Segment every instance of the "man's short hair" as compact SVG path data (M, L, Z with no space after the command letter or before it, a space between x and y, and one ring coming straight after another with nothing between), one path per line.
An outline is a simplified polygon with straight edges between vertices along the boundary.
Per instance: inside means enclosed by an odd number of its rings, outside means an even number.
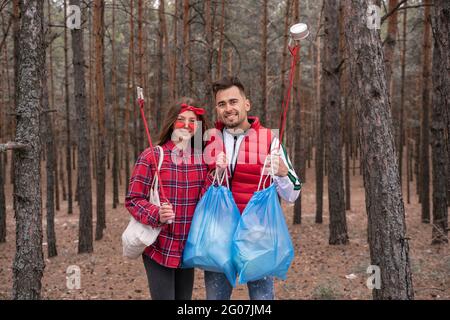
M238 87L242 95L245 97L245 89L238 77L234 76L226 76L221 79L214 82L212 86L213 93L214 95L214 99L216 96L218 91L228 89L234 86Z

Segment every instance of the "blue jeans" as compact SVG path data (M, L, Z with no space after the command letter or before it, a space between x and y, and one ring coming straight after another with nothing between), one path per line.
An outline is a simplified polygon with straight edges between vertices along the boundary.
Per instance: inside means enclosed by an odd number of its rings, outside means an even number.
M206 300L230 300L233 288L224 274L210 271L205 271L204 274L206 293ZM250 300L274 300L274 285L272 277L264 277L262 279L247 283L248 291Z

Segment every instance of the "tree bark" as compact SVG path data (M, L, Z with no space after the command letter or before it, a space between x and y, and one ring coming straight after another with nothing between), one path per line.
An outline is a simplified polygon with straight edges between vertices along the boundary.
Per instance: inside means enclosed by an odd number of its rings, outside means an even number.
M64 30L64 74L65 96L66 118L66 161L67 183L68 214L73 214L72 187L72 176L71 153L71 138L70 117L69 78L68 45L67 28L65 25ZM64 24L67 20L67 4L64 0Z
M346 217L345 212L344 183L342 155L341 118L340 71L339 40L339 1L324 1L324 12L325 44L327 47L324 62L324 79L325 93L327 96L327 105L326 122L328 135L327 135L329 146L329 171L328 184L329 206L330 221L329 228L329 244L348 244L348 239Z
M400 182L402 185L403 175L403 169L402 171L403 163L403 148L405 143L404 124L405 97L405 85L406 63L406 42L407 32L406 34L407 26L407 10L404 10L403 15L402 45L401 54L401 68L400 101L399 132L398 138L399 140L397 144L398 146L398 156L399 170ZM407 182L408 204L409 202L409 180Z
M262 14L261 25L262 34L261 43L262 43L261 50L261 65L260 76L261 94L261 98L260 107L262 108L265 119L264 120L265 125L270 128L272 126L270 122L271 119L268 107L268 100L267 77L268 66L267 59L267 50L268 32L267 28L268 20L268 0L263 0L262 10L263 10Z
M42 243L42 216L40 178L40 154L41 148L39 134L39 122L41 107L42 83L44 74L45 62L44 32L43 25L43 1L38 1L20 0L20 32L18 36L18 49L16 93L17 98L16 115L16 135L15 142L27 145L25 150L15 151L14 155L15 169L14 175L15 187L14 196L16 224L16 252L13 265L13 299L26 300L41 299L41 281L45 265L43 260Z
M78 122L78 155L77 159L78 175L78 199L80 211L78 253L93 252L92 208L92 188L91 184L90 143L90 115L86 101L86 90L84 65L85 65L83 38L83 28L71 30L72 38L73 66L74 72L74 82L75 104ZM70 0L70 4L80 6L80 0Z
M129 148L130 148L131 139L129 127L130 117L130 110L133 105L133 90L132 81L134 66L134 61L133 57L134 53L134 22L133 18L134 10L134 1L130 1L130 21L129 19L130 30L129 48L128 57L127 80L127 89L125 105L124 114L123 137L123 147L125 151L125 179L126 183L124 184L125 188L125 194L129 193L128 192L128 184L130 177L130 152ZM160 115L156 114L157 123L160 123ZM158 101L156 101L155 105L158 109ZM158 86L162 85L162 83L158 83ZM158 68L162 68L162 66L158 66Z
M143 23L144 5L143 0L138 0L138 17L137 40L137 52L138 58L137 56L138 67L136 70L136 77L139 86L143 88L143 92L145 93L147 88L146 87L144 65L144 57L145 51L144 53L143 36ZM136 125L138 131L137 138L138 150L144 150L144 135L143 137L144 131L143 126L141 121L137 121Z
M388 24L387 36L385 40L384 46L384 50L386 69L386 79L388 85L391 81L391 77L393 70L393 62L397 38L397 34L398 28L397 29L398 19L398 11L396 10L387 18ZM388 12L391 12L398 4L398 0L389 0L388 8ZM392 100L392 92L390 94Z
M55 229L54 225L55 207L55 203L54 199L55 193L55 174L54 169L56 161L55 160L55 151L53 147L54 143L54 131L52 118L53 118L50 112L48 87L46 70L44 67L42 81L42 108L43 114L41 118L43 121L44 135L42 138L46 146L47 159L46 160L46 206L47 236L47 250L49 258L57 256L57 250ZM44 64L45 66L45 59Z
M159 127L162 121L163 88L164 80L163 76L164 60L164 42L163 23L162 18L163 14L161 12L161 3L158 9L158 20L159 24L158 35L157 68L157 87L155 101L155 109L156 115L155 115L157 127L157 131L159 131Z
M325 119L326 111L326 96L322 90L323 84L323 77L321 77L321 72L322 68L321 59L325 53L326 47L321 50L321 37L317 36L316 43L317 50L316 79L316 103L318 104L319 114L319 125L316 146L316 167L315 171L316 183L316 206L315 223L321 224L323 221L323 189L324 167L324 138L326 135Z
M115 28L115 5L117 1L113 0L112 15L112 37L111 41L112 59L112 88L113 110L113 124L114 128L113 147L113 164L112 168L113 178L113 208L116 208L119 203L119 173L120 175L119 160L120 162L119 155L118 145L119 143L118 138L119 134L118 129L118 119L119 105L117 91L117 61L115 45L115 39L116 35Z
M205 20L205 29L206 43L207 49L206 47L205 65L206 69L205 70L205 82L206 86L205 91L205 101L207 105L212 107L213 105L211 90L212 86L212 59L213 47L212 30L211 7L211 0L204 0Z
M58 170L59 166L58 161L56 154L58 149L57 147L58 143L58 139L55 138L52 146L54 150L55 157L54 170L54 174L55 180L54 178L55 189L54 187L55 195L55 206L57 211L61 210L60 209L60 200L59 185ZM49 67L50 92L49 97L50 105L50 109L53 109L55 105L54 83L53 70L53 50L52 41L48 45ZM48 24L52 26L52 21L51 19L52 15L51 11L52 5L50 0L47 1L48 11ZM53 131L56 138L58 135L58 133L55 129Z
M429 120L431 99L431 90L430 86L431 80L430 78L431 72L431 9L430 5L432 0L425 0L424 4L428 6L425 7L425 17L424 28L423 47L422 74L422 114L421 137L421 168L420 172L421 180L421 213L422 223L430 223L430 166L429 162L430 130Z
M220 26L219 33L220 31L219 45L217 59L217 72L216 79L221 79L222 77L223 60L224 46L224 38L225 18L225 0L221 0L221 13Z
M371 264L380 267L381 287L372 291L373 299L413 299L414 295L409 258L409 246L406 234L405 214L397 165L390 104L385 73L383 53L379 31L367 28L366 19L366 12L369 0L344 0L348 13L348 20L345 27L346 43L349 56L351 75L356 87L356 95L359 101L356 106L359 123L365 193L369 227L368 233Z
M98 144L97 167L97 198L97 211L96 232L95 239L98 240L102 239L103 235L103 231L106 227L105 208L105 169L106 147L105 112L104 72L104 0L94 0L94 18L93 25L95 40L95 73L96 95L96 107L98 111Z
M294 151L294 168L299 171L300 179L304 179L304 149L302 137L303 133L302 122L303 119L301 111L303 106L302 106L300 98L301 96L300 92L301 84L301 70L300 65L297 65L296 73L294 76L294 96L292 97L292 101L294 104L294 119L295 117L294 131L295 143L293 147ZM293 224L301 224L302 216L302 193L300 192L299 196L296 201L294 205L294 209ZM294 21L298 21L300 16L299 7L299 0L293 0L294 12Z
M448 72L442 71L450 69L449 47L450 5L448 1L440 0L435 0L433 12L434 42L432 76L433 80L433 103L431 128L432 138L432 146L433 212L432 244L448 243L448 222L447 199L447 182L449 163L449 155L445 140L446 119L450 110L450 79Z
M2 153L0 153L0 243L2 243L6 242L6 235L7 231L6 226L6 215L5 194L5 188L4 190L5 182L5 167L4 158Z
M181 92L183 96L188 94L191 90L190 83L191 85L190 79L192 78L191 74L190 65L190 26L189 19L190 7L189 0L183 0L183 52L182 57L183 61L182 72L182 85Z

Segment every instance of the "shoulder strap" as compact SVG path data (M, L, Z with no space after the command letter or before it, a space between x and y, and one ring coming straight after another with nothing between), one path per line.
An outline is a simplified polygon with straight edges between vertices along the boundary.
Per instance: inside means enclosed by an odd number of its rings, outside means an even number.
M157 170L160 171L164 157L164 152L161 146L160 147L159 145L155 147L159 150L159 157ZM153 179L150 190L154 189L157 190L158 188L158 176L155 174L153 178Z
M161 146L160 147L159 145L155 147L158 148L159 152L159 156L158 167L158 171L160 171L162 164L164 156L164 152Z

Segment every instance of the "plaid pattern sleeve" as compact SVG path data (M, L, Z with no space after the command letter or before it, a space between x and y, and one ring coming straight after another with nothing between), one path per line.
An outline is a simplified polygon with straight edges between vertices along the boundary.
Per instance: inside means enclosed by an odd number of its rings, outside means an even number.
M154 244L146 248L144 254L161 265L171 268L179 268L182 263L182 256L196 206L198 202L207 177L207 167L203 160L202 153L185 154L174 145L171 140L161 146L164 152L162 166L160 172L160 188L164 188L164 192L173 207L175 218L172 224L163 224L159 235ZM131 214L138 220L156 227L159 220L158 207L148 203L148 193L154 173L154 167L151 163L151 152L148 148L139 158L130 181L129 191L126 200L126 205ZM160 156L155 149L155 158Z
M151 184L155 173L154 172L155 168L151 162L151 154L152 150L148 147L137 159L130 181L127 195L125 201L125 206L131 214L138 222L155 227L160 226L159 221L159 207L149 202L148 197ZM153 152L155 152L155 158L159 160L159 151L156 147Z

